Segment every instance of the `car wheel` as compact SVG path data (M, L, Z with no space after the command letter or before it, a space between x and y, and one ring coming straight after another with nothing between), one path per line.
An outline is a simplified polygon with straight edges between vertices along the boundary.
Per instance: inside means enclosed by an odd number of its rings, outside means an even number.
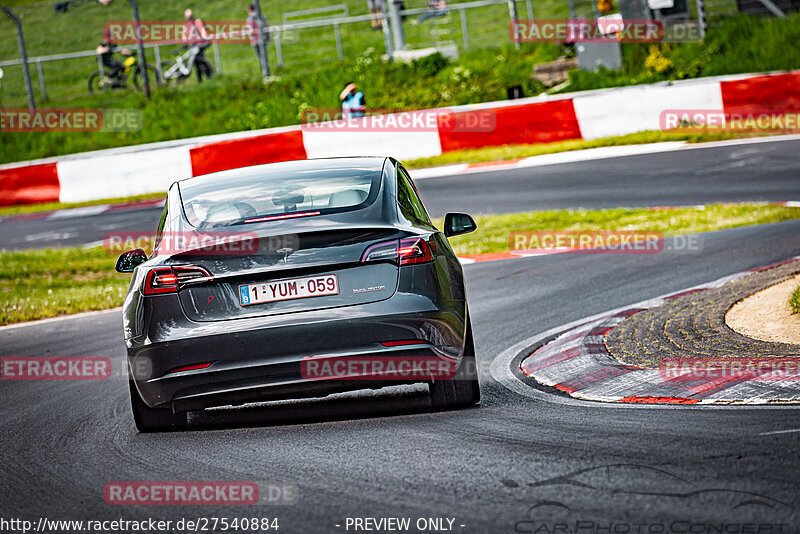
M478 379L474 344L471 326L468 322L464 353L461 364L455 376L452 380L433 381L429 386L432 405L437 408L475 405L480 401L480 392Z
M141 398L134 384L134 380L129 380L131 403L133 416L136 427L140 432L153 432L184 429L187 425L187 413L183 412L173 413L170 409L154 408L147 406Z

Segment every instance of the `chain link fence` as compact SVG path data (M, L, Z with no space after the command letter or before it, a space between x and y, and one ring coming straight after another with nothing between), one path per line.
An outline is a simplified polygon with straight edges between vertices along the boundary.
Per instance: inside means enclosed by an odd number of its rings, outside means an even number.
M90 74L103 68L95 49L104 38L103 31L109 21L131 21L131 10L128 1L118 0L107 6L89 0L72 0L68 2L52 3L24 4L12 8L22 21L32 81L37 101L69 102L70 106L93 103L87 87ZM262 0L262 10L270 24L270 38L266 49L272 75L309 72L336 61L351 62L366 55L387 53L387 38L382 24L389 26L389 9L377 26L365 0L349 0L320 9L320 0L296 0L291 3ZM450 3L443 13L428 17L429 8L427 0L409 0L398 5L398 13L403 19L407 48L451 47L459 53L475 48L509 44L510 9L508 0L486 0ZM25 107L26 89L14 25L0 13L0 67L5 72L0 84L1 105L8 107ZM261 75L255 50L246 39L233 43L222 39L206 52L217 73L230 77L260 79ZM192 5L195 15L207 23L246 19L247 0L241 6L225 0L196 0ZM178 25L183 17L183 7L157 0L138 0L141 21L173 21ZM180 53L181 45L149 42L145 46L147 62L157 68ZM530 8L530 0L517 0L520 17ZM109 90L108 98L125 98L125 91ZM132 50L136 45L125 45Z
M397 47L398 36L389 32L391 12L401 19L404 47L411 50L435 47L455 56L474 49L508 45L512 6L516 9L518 19L553 20L576 19L597 20L604 17L620 16L626 20L658 19L668 30L689 28L682 33L696 40L702 37L706 20L712 24L723 17L744 14L767 16L782 16L800 9L800 0L535 0L478 0L446 3L423 0L376 0L380 4L396 8L371 14L367 0L340 0L336 4L313 0L294 0L291 4L277 0L262 0L262 10L271 25L267 53L272 75L310 72L332 62L351 63L362 57L385 53ZM92 73L103 68L94 49L103 39L103 30L108 21L131 21L131 10L128 0L116 0L105 6L94 0L67 0L14 6L13 10L19 16L25 33L32 83L37 101L63 103L67 105L92 107L96 101L88 92L88 79ZM0 66L5 72L0 87L0 104L7 107L23 107L27 105L25 82L15 28L12 22L0 13ZM206 52L217 74L243 79L259 80L261 76L257 55L248 41L227 42L223 39ZM207 22L245 20L247 0L240 5L226 0L196 0L190 4L197 16ZM184 4L167 3L162 0L138 0L142 21L182 21ZM180 45L148 42L146 48L147 62L158 69L180 52ZM130 91L105 90L105 100L130 98Z
M709 24L713 24L724 17L728 17L741 15L778 17L782 17L800 11L800 0L704 0L704 6Z

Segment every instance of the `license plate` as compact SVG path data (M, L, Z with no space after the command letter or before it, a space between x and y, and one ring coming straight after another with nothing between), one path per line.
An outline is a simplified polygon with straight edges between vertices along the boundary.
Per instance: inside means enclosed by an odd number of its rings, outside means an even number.
M333 274L280 280L269 282L243 285L239 286L240 296L240 303L244 306L279 301L338 294L339 292L337 276Z

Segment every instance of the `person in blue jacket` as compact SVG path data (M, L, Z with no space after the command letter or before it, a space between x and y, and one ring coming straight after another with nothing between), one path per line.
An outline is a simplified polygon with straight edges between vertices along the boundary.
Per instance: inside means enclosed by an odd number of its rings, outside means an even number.
M363 117L366 115L366 106L364 94L357 90L357 85L353 82L348 82L340 94L340 99L342 102L342 118L345 119Z

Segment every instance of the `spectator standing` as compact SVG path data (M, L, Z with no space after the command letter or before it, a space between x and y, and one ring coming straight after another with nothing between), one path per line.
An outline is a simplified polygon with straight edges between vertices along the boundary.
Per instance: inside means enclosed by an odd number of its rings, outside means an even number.
M186 45L190 46L197 46L198 50L195 60L198 82L202 82L202 77L205 71L206 77L210 77L210 65L205 57L205 51L210 45L210 37L206 30L205 26L201 19L194 17L192 9L186 9L184 14L185 20L182 42Z
M357 85L353 82L348 82L340 94L340 99L342 102L342 118L344 119L364 117L366 114L366 106L364 94L357 90Z
M263 14L259 17L254 4L248 5L248 14L246 22L246 26L249 34L251 44L260 62L262 52L258 44L263 45L263 50L266 51L267 44L270 39L270 35L268 22L266 18Z

